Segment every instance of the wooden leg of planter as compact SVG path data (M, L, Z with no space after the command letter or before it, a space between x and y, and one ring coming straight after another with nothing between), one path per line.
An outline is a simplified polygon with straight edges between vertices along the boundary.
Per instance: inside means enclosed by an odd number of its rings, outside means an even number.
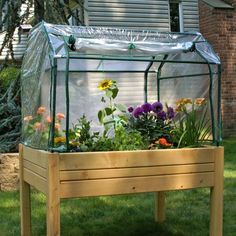
M48 158L48 163L47 178L48 182L47 199L47 236L60 236L60 193L59 186L60 188L59 181L59 156L56 154L50 154Z
M155 195L155 221L160 223L164 222L166 217L165 212L165 192L156 192Z
M19 145L19 153L20 175L20 202L21 222L21 235L24 236L30 236L31 234L31 213L30 194L30 185L26 182L24 181L23 168L23 149L22 145Z
M222 236L223 234L223 183L224 179L223 175L224 169L224 160L223 147L222 150L216 155L215 170L215 183L214 187L211 188L211 200L210 221L210 236Z

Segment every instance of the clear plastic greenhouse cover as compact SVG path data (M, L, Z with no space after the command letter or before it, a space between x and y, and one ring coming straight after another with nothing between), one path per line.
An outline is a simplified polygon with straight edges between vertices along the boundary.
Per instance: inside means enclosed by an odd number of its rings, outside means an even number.
M209 116L212 122L212 135L214 141L220 141L220 59L210 45L200 33L172 33L144 30L140 30L74 26L62 25L54 25L43 22L33 28L29 36L29 40L22 67L22 95L23 143L37 149L53 150L55 139L58 135L59 130L68 134L78 119L85 114L88 120L92 121L91 126L94 131L100 130L97 112L104 107L104 103L100 102L105 93L98 89L98 83L104 79L116 81L119 88L119 94L117 98L117 103L121 103L127 106L138 106L144 102L152 103L158 100L171 106L175 106L176 100L183 98L206 98L209 102Z

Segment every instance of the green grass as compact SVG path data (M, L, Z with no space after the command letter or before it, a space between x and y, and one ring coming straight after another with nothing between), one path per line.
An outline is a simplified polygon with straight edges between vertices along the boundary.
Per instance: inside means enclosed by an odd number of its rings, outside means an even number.
M179 191L175 191L167 193L167 221L161 225L154 222L153 213L154 203L153 198L153 194L142 194L122 196L103 197L63 200L61 204L61 236L146 236L205 236L209 235L209 189L196 189L198 190ZM236 236L236 139L230 139L225 142L225 179L224 202L224 236ZM20 235L19 192L14 192L8 193L0 192L0 236L13 236ZM45 198L43 194L33 191L32 196L32 214L33 236L40 236L45 235L46 229L46 219Z

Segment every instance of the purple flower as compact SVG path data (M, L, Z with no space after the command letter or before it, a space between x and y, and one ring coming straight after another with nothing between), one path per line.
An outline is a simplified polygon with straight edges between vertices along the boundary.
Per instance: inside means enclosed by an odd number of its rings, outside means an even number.
M134 109L133 107L129 107L128 110L129 113L131 113L135 110Z
M144 112L142 107L138 107L134 110L133 115L136 119L137 118L141 115L144 113L142 112Z
M167 117L166 113L164 111L161 111L157 112L157 117L162 120L165 121Z
M144 113L148 113L148 112L152 111L152 105L149 103L145 103L140 107L142 108Z
M152 111L156 113L157 113L163 110L163 106L161 102L156 102L152 104Z
M168 107L167 110L167 118L170 119L174 118L175 117L175 113L173 108L172 107Z

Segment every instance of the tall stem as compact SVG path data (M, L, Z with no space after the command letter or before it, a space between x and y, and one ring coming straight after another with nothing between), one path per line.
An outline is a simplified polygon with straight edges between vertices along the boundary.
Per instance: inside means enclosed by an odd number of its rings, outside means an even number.
M112 100L112 98L110 98L110 108L112 111L111 115L112 117L113 122L115 117L114 114L114 108ZM116 130L116 122L114 122L114 130Z

